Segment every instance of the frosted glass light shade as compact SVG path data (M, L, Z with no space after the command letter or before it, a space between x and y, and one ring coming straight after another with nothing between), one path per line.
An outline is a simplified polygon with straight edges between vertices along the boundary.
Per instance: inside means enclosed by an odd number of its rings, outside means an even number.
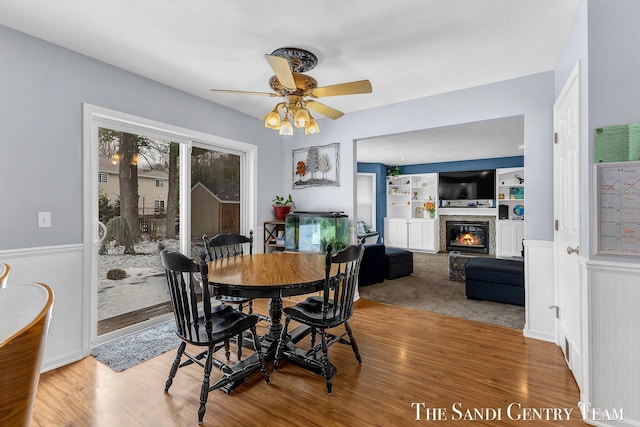
M294 135L293 134L293 128L291 123L288 118L289 117L285 117L281 124L279 132L279 135L288 136Z

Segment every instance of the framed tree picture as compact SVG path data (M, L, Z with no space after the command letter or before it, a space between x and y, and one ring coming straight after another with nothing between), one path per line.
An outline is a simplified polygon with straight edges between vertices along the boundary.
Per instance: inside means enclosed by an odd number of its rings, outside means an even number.
M323 146L315 146L293 150L292 154L293 166L292 189L316 186L339 186L339 143L335 143Z

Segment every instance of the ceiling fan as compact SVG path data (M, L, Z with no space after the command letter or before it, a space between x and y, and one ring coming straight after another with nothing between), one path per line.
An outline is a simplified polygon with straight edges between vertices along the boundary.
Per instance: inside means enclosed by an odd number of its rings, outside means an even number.
M265 127L279 131L280 135L293 135L292 121L297 128L304 128L306 134L319 133L319 127L309 112L311 110L334 120L340 118L344 113L314 100L321 97L371 93L373 88L368 80L355 81L328 86L318 87L316 80L310 76L302 74L313 69L317 64L317 57L312 53L303 49L290 47L278 48L270 54L265 54L265 58L275 74L269 80L269 84L274 92L259 92L218 89L210 89L210 91L285 98L283 102L278 103L267 115L262 118L265 122Z

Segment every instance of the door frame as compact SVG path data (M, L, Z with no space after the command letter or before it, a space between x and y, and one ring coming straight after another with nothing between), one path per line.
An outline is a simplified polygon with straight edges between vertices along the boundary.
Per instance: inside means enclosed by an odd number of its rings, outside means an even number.
M577 109L577 119L578 145L576 178L578 182L576 186L581 200L578 207L578 239L577 246L581 249L577 255L578 269L579 274L577 288L579 295L573 295L578 302L579 312L576 319L580 326L578 332L572 331L579 337L569 336L570 346L567 348L564 324L561 319L563 308L569 302L562 300L560 289L561 284L558 278L558 267L560 260L560 254L564 255L568 249L559 247L557 239L557 231L554 231L554 294L556 310L560 310L560 317L556 316L555 323L555 342L562 350L565 355L565 361L572 372L581 392L581 396L585 396L589 381L588 368L589 357L588 352L588 321L587 317L588 299L584 266L584 257L589 248L583 247L582 225L584 221L584 212L583 208L585 201L580 182L582 178L582 117L580 68L580 62L577 62L564 84L554 103L553 110L553 126L554 134L558 133L558 125L556 115L556 108L563 100L575 85L578 92ZM554 219L558 219L557 208L558 204L557 199L566 196L559 193L556 187L556 182L554 177ZM573 349L576 339L580 339L580 348L576 349L578 353ZM554 145L553 159L554 171L556 168L556 150ZM579 361L574 360L576 354L579 354ZM566 358L571 356L569 362Z
M358 172L356 179L356 205L357 207L358 177L362 176L369 178L371 182L371 197L370 195L371 203L371 213L372 223L367 225L371 228L375 228L379 232L377 225L377 184L376 180L378 175L374 173L364 172Z
M82 332L82 356L90 355L91 347L113 339L154 325L171 318L171 314L159 317L106 334L97 337L97 298L98 280L97 276L98 214L98 153L97 136L99 127L106 127L180 143L179 157L181 176L189 177L191 169L191 150L194 145L205 148L222 149L235 153L242 153L244 159L241 163L241 231L256 229L257 219L257 146L250 144L167 124L94 105L85 103L83 108L83 280L85 284L82 291L83 308L81 312ZM179 211L180 218L190 218L190 179L180 179L179 191L182 196ZM180 236L190 236L190 221L180 220L179 230ZM180 252L187 254L191 251L189 239L180 238Z

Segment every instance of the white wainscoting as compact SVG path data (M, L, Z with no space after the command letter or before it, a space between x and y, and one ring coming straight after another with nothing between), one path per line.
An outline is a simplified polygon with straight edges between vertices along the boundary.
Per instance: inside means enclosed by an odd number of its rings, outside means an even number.
M593 424L600 425L613 425L640 426L640 265L636 264L592 260L587 262L589 304L588 308L589 328L589 367L590 375L587 399L592 408L600 408L610 410L623 410L624 420L620 422L601 421Z
M90 307L83 308L83 292L90 292L90 284L83 286L83 245L76 245L67 245L0 251L0 260L11 265L11 271L8 286L15 286L21 284L35 282L41 282L50 286L54 293L54 302L42 366L42 371L47 371L67 364L82 358L83 328L83 310Z
M523 333L525 337L552 342L556 343L556 327L555 310L549 307L555 305L554 280L554 241L544 241L524 240L525 252L525 326Z

